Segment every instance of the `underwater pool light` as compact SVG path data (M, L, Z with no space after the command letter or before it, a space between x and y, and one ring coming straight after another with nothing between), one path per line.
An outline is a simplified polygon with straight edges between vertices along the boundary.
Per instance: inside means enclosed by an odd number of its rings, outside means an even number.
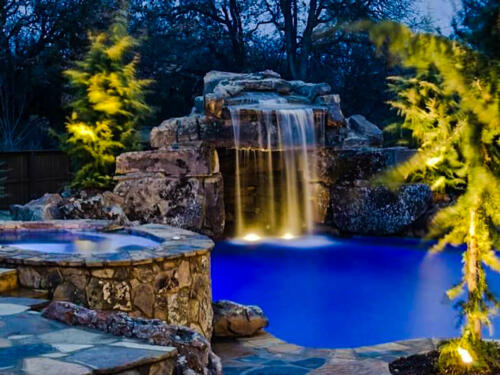
M281 238L287 240L291 240L295 238L296 236L291 233L288 232L284 234Z
M248 233L250 234L246 234L242 239L245 241L250 242L256 242L261 240L261 236L257 235L259 234L252 233Z

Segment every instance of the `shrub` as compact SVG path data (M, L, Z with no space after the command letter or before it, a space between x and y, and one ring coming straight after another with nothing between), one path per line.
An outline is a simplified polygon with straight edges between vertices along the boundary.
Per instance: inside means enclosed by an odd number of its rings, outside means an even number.
M73 100L70 105L72 113L66 124L67 135L63 139L63 146L69 154L77 171L71 186L79 188L107 188L111 186L114 169L115 158L120 152L139 149L139 141L136 125L152 110L145 102L146 88L152 81L138 78L136 68L139 61L138 55L131 52L138 45L138 41L128 34L125 12L121 11L116 16L114 22L106 32L89 35L91 44L83 60L76 62L75 67L64 72L74 92Z

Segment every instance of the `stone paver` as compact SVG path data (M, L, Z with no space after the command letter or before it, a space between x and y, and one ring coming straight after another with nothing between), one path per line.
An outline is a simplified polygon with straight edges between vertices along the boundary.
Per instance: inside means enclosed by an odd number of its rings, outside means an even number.
M0 297L0 374L67 375L65 374L77 375L90 374L96 371L112 374L132 370L140 367L141 371L164 371L159 373L172 375L178 351L172 347L150 345L138 340L126 339L86 329L76 328L69 328L65 324L45 319L38 312L30 310L32 306L39 306L41 301L27 298L6 298Z
M219 340L214 343L214 352L221 357L224 369L224 374L255 375L356 375L390 375L388 364L398 357L411 355L435 349L437 340L427 339L411 340L350 349L320 349L306 348L284 342L265 332L252 338L243 338L231 340Z

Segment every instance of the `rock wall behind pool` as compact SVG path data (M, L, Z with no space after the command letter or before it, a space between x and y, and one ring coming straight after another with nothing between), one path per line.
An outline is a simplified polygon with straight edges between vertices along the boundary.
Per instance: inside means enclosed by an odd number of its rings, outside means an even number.
M411 156L414 151L403 148L382 148L382 131L360 114L345 118L340 108L340 99L327 84L285 80L272 71L245 74L213 71L205 75L203 95L196 98L192 113L186 116L168 119L150 131L150 151L124 153L117 158L116 169L117 184L113 193L82 192L62 198L58 195L45 196L24 206L16 206L11 210L14 218L22 220L105 218L125 223L129 220L167 224L206 234L215 238L234 235L238 217L243 216L249 227L256 221L260 226L271 227L261 218L285 218L299 216L286 213L289 200L286 193L289 173L283 173L282 150L278 150L283 126L279 126L280 116L289 109L313 112L312 127L316 135L316 154L308 154L307 159L317 161L316 167L307 164L310 171L317 169L319 175L309 179L309 184L303 183L306 179L300 177L296 196L310 200L298 207L312 208L315 224L325 225L323 229L356 234L421 235L425 232L429 219L445 202L433 202L428 187L421 185L396 193L384 188L374 188L370 180L375 174ZM287 169L306 175L301 158L295 166ZM235 134L240 150L239 163L235 155ZM231 113L237 114L238 125L235 130ZM261 156L263 146L271 158Z

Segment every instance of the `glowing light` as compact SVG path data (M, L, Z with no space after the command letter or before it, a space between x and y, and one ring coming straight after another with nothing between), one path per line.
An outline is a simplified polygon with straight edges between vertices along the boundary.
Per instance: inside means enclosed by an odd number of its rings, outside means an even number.
M426 165L430 167L434 167L435 166L441 161L442 161L442 157L431 157L433 158L429 158L426 162Z
M251 242L256 242L261 240L261 236L257 235L259 234L252 233L248 233L250 234L246 234L243 238L244 241Z
M458 354L460 355L461 359L465 364L469 364L473 362L473 359L469 352L466 349L459 347L457 349Z
M295 238L295 235L294 235L290 233L285 233L281 238L286 240L290 240Z

